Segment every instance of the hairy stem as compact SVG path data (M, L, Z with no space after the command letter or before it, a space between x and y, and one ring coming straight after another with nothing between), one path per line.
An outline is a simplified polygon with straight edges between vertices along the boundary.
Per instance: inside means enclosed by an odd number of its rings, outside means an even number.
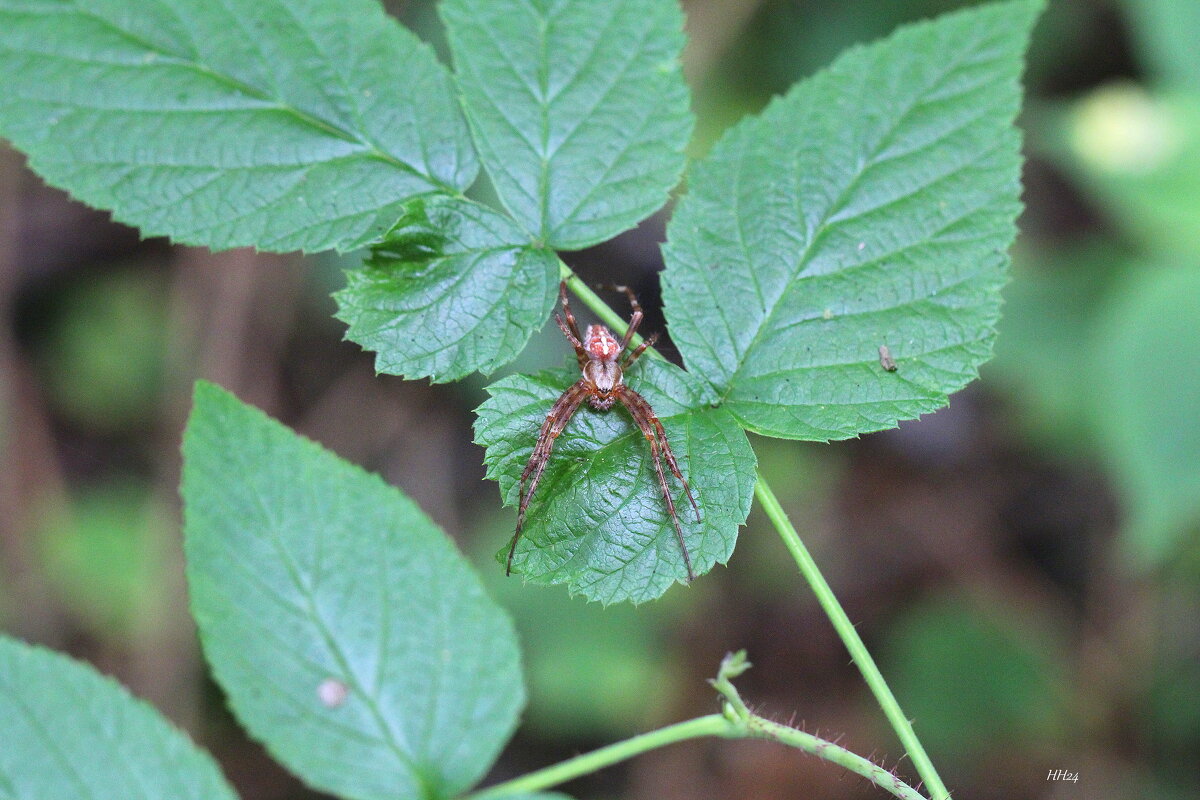
M908 754L916 770L930 791L933 800L948 800L949 794L913 729L849 618L826 581L770 487L760 473L755 483L755 494L816 596L819 603L836 630Z
M930 791L932 800L949 800L949 793L882 675L851 622L761 473L756 478L755 494L818 600L861 673L911 760L916 771ZM564 264L560 264L560 274L574 293L606 324L620 335L625 331L626 323L600 298ZM647 352L656 357L663 357L652 348Z
M662 746L691 739L710 736L732 739L764 739L790 746L840 766L863 777L902 800L927 800L919 792L899 779L896 775L834 743L782 724L771 721L752 713L741 699L731 680L750 666L743 652L725 656L716 679L709 681L724 699L723 711L672 725L607 746L466 796L463 800L497 800L507 796L544 790Z

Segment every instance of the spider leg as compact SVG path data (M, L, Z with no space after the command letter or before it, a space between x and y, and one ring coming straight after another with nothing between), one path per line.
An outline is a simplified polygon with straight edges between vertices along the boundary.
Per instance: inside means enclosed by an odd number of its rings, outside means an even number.
M607 284L604 288L609 288L615 291L624 293L627 297L631 305L632 313L629 324L621 343L619 352L624 352L635 334L642 321L644 315L641 307L634 293L628 286Z
M555 317L556 321L566 337L575 348L578 362L581 369L587 360L587 355L582 343L584 338L581 333L568 301L566 281L560 281L560 300L566 320L566 325L557 313Z
M556 313L554 317L560 329L575 349L578 363L581 369L587 361L588 357L582 343L571 331L560 315Z
M673 474L681 483L696 515L697 522L701 522L701 516L697 504L686 480L682 475L679 469L678 463L669 445L665 431L661 423L646 400L628 387L624 387L624 392L632 397L632 402L639 404L643 407L642 413L649 420L661 442L662 452ZM625 407L629 407L628 402Z
M674 457L671 453L662 427L647 401L634 391L623 385L615 392L618 398L627 409L644 436L650 445L654 466L683 557L689 582L696 577L678 518L674 502L662 465L662 457L660 453L660 438L661 440L661 454L665 455L673 473L683 485L696 512L699 522L699 512L686 482L680 474Z
M571 332L578 340L582 341L583 337L580 332L577 322L570 307L567 292L567 285L566 281L560 281L560 301L568 324Z
M688 484L680 472L676 459L668 444L664 428L658 418L651 413L651 420L661 441L663 453L673 474L681 483L695 513L697 522L701 522L701 516L696 502Z
M516 546L521 534L528 505L539 483L548 462L555 441L562 432L583 400L589 393L589 389L585 381L581 380L570 387L556 401L541 427L535 447L519 481L520 488L518 516L515 533L512 539L506 562L506 576L511 574L511 568Z
M646 349L653 346L660 335L656 332L647 338L636 348L628 354L622 367L623 370L628 369L642 354Z

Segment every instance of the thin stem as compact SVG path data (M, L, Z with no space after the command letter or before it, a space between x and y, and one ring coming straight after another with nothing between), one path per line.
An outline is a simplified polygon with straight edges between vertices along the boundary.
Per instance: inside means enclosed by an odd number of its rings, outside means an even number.
M860 671L920 776L931 793L932 800L949 800L949 793L870 654L769 486L761 473L756 478L755 493L785 544ZM560 263L560 274L574 293L602 320L619 334L623 334L626 326L623 320L564 264ZM648 353L660 358L659 354L650 348Z
M770 487L760 473L755 483L755 494L785 544L860 671L908 754L916 770L931 793L932 800L949 800L949 793L874 661L842 607Z
M514 795L544 790L659 747L691 739L710 736L732 739L764 739L790 746L840 766L865 778L901 800L927 800L919 792L899 779L896 775L834 743L785 725L771 721L752 713L741 699L730 679L744 672L750 666L743 651L725 656L715 680L710 681L724 700L722 713L709 715L669 726L619 742L465 796L462 800L496 800Z
M662 728L571 758L559 763L468 795L463 800L486 800L524 792L532 792L549 788L662 746L690 739L708 736L725 736L732 724L720 714L712 714Z

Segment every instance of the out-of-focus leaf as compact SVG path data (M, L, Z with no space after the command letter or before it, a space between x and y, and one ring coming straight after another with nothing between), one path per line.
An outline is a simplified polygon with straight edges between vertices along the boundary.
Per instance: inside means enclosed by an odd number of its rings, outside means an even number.
M38 540L47 579L69 608L101 640L150 631L163 621L165 609L160 608L167 578L165 544L169 531L175 531L167 511L154 502L145 488L128 482L91 487L66 507L53 509L44 522Z
M686 578L686 568L653 466L649 444L620 405L602 413L583 404L556 445L530 507L512 570L537 583L565 583L571 591L605 603L628 600L638 603L659 597L674 583ZM709 407L704 384L670 364L643 357L626 377L629 386L649 400L664 427L672 449L701 509L698 523L679 482L666 470L682 529L697 575L730 558L740 525L749 513L756 461L745 435L727 410ZM498 480L505 503L517 504L520 478L551 405L579 376L578 368L507 377L489 387L491 397L478 410L476 440L486 447L487 476ZM507 543L498 555L502 563L508 551Z
M1017 410L1021 427L1038 443L1055 454L1094 455L1095 441L1091 360L1095 323L1117 276L1129 266L1127 257L1115 251L1110 242L1095 242L1085 246L1019 260L1014 280L1005 290L1004 313L1000 323L995 358L983 371L984 381L1002 387Z
M688 92L679 67L683 20L678 0L444 0L440 6L452 49L457 78L481 157L503 203L536 240L558 249L577 249L609 239L661 208L684 168L683 152L693 127Z
M508 578L494 566L495 543L512 534L512 515L498 514L493 523L484 527L480 538L478 559L485 559L483 576L486 588L514 618L526 661L525 670L530 699L522 721L523 730L544 737L572 736L597 741L613 740L662 722L680 677L663 645L671 620L670 597L639 607L625 604L603 607L579 597L566 598L558 587L543 587ZM689 605L695 599L690 592L680 599Z
M75 798L139 798L168 796L175 800L235 800L236 796L224 779L214 761L147 704L134 698L122 687L90 667L56 653L0 636L0 720L4 720L0 751L0 796L7 800Z
M479 168L448 75L428 47L386 15L376 0L163 0L151 3L43 0L0 0L0 72L6 79L0 98L0 133L29 155L31 166L49 182L151 235L167 235L180 242L224 248L246 245L272 250L351 249L379 237L398 217L404 199L438 189L462 190L471 184Z
M375 352L377 371L446 382L477 371L490 372L514 359L551 312L558 284L558 259L551 250L529 246L527 234L508 218L472 201L443 196L430 196L413 201L383 242L373 248L365 268L347 273L347 287L336 294L339 318L350 325L346 337Z
M671 333L690 370L710 381L727 408L752 431L787 438L831 440L882 429L945 405L948 394L965 386L990 354L1019 203L1020 137L1012 123L1022 98L1018 81L1029 33L1041 4L1010 2L971 9L901 29L886 40L848 52L826 70L799 85L760 115L735 126L691 172L689 188L668 228L664 298ZM888 346L900 370L888 373L880 365L879 346Z
M1197 400L1200 396L1200 361L1193 342L1200 327L1200 269L1192 262L1173 268L1146 267L1132 272L1116 292L1099 329L1092 354L1096 378L1092 394L1102 442L1127 506L1129 516L1124 539L1131 554L1143 564L1157 564L1177 551L1185 537L1192 537L1200 527L1200 427L1197 423Z
M1045 635L1029 617L1000 608L985 614L959 599L948 596L906 610L890 624L882 654L886 675L933 756L970 765L986 752L1020 741L1028 748L1031 741L1045 743L1065 733L1065 702L1062 668Z
M104 433L152 424L162 385L164 360L167 354L165 331L164 293L150 275L130 269L99 276L87 276L64 292L60 304L51 316L45 342L39 350L39 371L56 409L74 422Z
M1156 96L1134 85L1117 85L1100 88L1074 106L1063 118L1065 128L1056 152L1061 161L1117 220L1149 250L1170 255L1183 251L1200 260L1200 190L1200 96L1184 93Z
M1137 47L1140 60L1158 78L1168 85L1193 91L1200 87L1200 60L1196 56L1196 43L1200 38L1200 4L1189 0L1124 0L1123 4Z
M215 386L200 383L184 441L185 536L192 607L206 655L238 718L279 760L314 787L352 799L447 798L467 788L484 773L512 731L524 698L512 621L485 595L477 577L448 539L405 495L299 436Z

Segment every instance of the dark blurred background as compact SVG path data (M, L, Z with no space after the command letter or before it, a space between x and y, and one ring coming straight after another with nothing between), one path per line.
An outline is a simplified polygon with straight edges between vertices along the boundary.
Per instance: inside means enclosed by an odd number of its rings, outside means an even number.
M1200 796L1195 754L1200 751L1200 349L1200 4L1192 0L1059 0L1038 25L1028 73L1026 203L996 359L947 409L896 430L831 445L754 440L765 470L958 798L1189 798ZM179 440L195 378L211 379L405 490L459 542L518 621L532 696L522 727L493 773L499 780L640 731L717 708L706 679L728 649L746 648L756 666L739 683L753 705L916 777L846 653L763 516L753 511L730 565L647 606L602 608L504 578L492 555L509 540L513 523L472 442L472 410L484 397L482 376L445 386L375 375L370 355L345 342L329 296L356 259L210 252L146 239L40 183L11 149L0 148L0 628L91 661L155 704L214 753L246 800L314 797L243 737L199 657L182 577L178 500ZM901 22L961 6L948 0L691 0L686 70L696 92L697 156L731 123L831 60L845 46L884 35ZM564 787L581 798L876 798L883 793L835 767L767 742L699 741L671 747ZM647 330L662 329L657 283L665 215L604 246L565 257L587 280L629 282L648 308ZM550 324L510 371L561 363L565 345ZM432 2L393 3L400 18L433 42L440 38ZM1046 780L1058 768L1079 774L1078 783Z

